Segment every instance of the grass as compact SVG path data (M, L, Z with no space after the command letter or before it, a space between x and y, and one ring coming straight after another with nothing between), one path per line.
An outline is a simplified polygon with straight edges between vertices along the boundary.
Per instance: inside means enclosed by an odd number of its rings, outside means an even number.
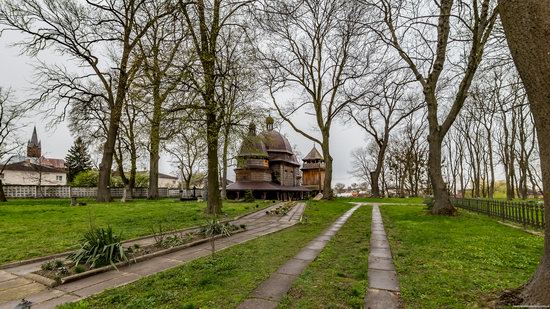
M288 294L281 302L279 308L362 308L364 304L364 296L367 289L368 256L371 218L371 207L361 207L350 217L346 223L331 240L323 250L315 261L311 263L295 282Z
M506 289L515 288L525 283L533 273L542 255L543 245L543 238L501 225L488 217L459 209L459 215L455 217L444 217L427 215L423 206L395 206L381 206L385 227L389 238L400 283L402 300L408 308L466 308L487 307L489 299L493 299Z
M421 197L416 197L400 198L394 197L390 198L386 197L379 198L367 197L359 197L355 198L349 197L338 197L337 200L349 202L366 202L377 203L381 203L402 204L400 203L409 204L420 204L424 202L424 199Z
M137 200L127 203L116 202L108 203L97 203L92 200L82 200L88 203L85 207L71 207L69 199L35 199L31 200L14 200L0 204L0 265L8 262L62 252L74 248L84 232L88 230L91 224L101 227L111 225L116 233L122 232L123 239L127 239L150 234L152 228L158 229L160 223L165 230L188 227L203 224L205 217L204 210L207 204L196 202L182 202L168 199L155 201L143 200ZM254 203L247 203L225 202L223 210L229 218L256 210L256 204L262 207L270 203L258 201Z
M106 291L100 294L74 304L67 304L61 308L234 308L241 302L264 280L287 260L299 252L301 248L314 238L324 229L352 206L341 202L322 202L310 202L306 208L305 214L308 218L308 223L300 224L285 230L272 234L229 248L218 253L213 257L200 258L176 268L144 278L138 281L122 287Z

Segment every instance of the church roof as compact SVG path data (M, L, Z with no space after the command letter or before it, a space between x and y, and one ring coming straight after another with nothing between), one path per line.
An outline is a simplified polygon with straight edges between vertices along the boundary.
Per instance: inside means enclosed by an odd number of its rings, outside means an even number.
M37 136L36 125L33 130L32 136L28 143L28 146L40 146L41 143L40 142Z
M302 159L303 161L316 160L323 160L323 158L322 156L316 148L315 145L312 150Z
M64 168L60 168L43 165L37 164L27 161L23 161L21 162L17 162L9 164L7 164L4 168L4 170L19 171L37 172L46 173L66 173L66 170Z
M249 135L244 138L239 152L239 157L258 157L267 158L268 154L266 150L266 147L261 137Z
M268 152L283 152L292 155L294 154L293 150L287 138L282 135L279 132L272 130L261 133L262 137L263 135L264 142Z

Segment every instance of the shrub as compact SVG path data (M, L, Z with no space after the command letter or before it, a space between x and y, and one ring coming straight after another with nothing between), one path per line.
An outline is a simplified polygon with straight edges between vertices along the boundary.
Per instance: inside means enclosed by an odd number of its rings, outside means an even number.
M255 200L255 199L251 190L248 190L247 192L246 190L243 201L246 202L254 202Z
M64 267L64 264L62 260L54 259L55 260L50 260L45 262L41 264L41 269L46 271L51 271Z
M237 227L233 225L226 223L221 223L218 219L214 218L210 220L207 220L207 224L201 228L201 234L202 234L207 237L211 237L219 235L228 236L230 236L232 231L233 231L238 228Z
M80 274L78 273L82 273L86 271L86 268L82 265L76 265L74 269L75 273Z
M126 253L120 241L121 239L121 235L115 235L110 225L107 229L93 227L83 235L79 249L67 257L77 265L81 264L87 264L91 267L98 267L110 264L116 267L115 263L122 261L127 259Z
M96 187L98 183L99 172L96 170L88 170L90 171L85 171L81 172L76 175L71 183L72 186L81 187Z

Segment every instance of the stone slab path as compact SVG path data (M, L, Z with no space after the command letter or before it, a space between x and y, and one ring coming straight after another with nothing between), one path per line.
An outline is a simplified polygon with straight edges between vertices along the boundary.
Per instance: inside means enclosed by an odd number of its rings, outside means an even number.
M211 255L211 248L209 243L199 245L187 248L135 264L123 267L86 278L51 288L26 278L27 275L39 269L42 262L38 262L25 265L16 266L0 270L0 309L13 309L23 297L33 303L32 309L51 308L64 303L77 301L101 292L106 289L117 287L133 282L139 279L183 264L198 258ZM220 250L269 234L285 229L298 223L305 209L305 203L299 203L286 215L282 217L265 214L268 209L277 207L277 204L231 222L237 225L244 224L248 227L246 231L216 241L216 251ZM147 244L154 243L153 237L141 239L131 243Z
M281 300L286 294L295 280L305 269L319 254L329 241L344 224L360 205L357 205L349 210L332 224L329 228L303 248L298 254L284 264L274 273L257 287L249 296L246 300L237 307L239 309L267 309L276 308Z
M369 285L365 299L365 308L380 309L385 309L400 308L399 295L399 286L396 271L393 262L390 247L386 235L381 215L378 204L373 204L372 217L371 232L370 249L368 261L368 283Z

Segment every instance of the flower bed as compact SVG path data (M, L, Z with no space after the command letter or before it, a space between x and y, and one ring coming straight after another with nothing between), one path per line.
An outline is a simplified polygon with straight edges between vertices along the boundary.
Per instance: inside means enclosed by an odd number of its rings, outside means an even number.
M138 263L152 258L177 251L224 237L229 236L229 233L214 235L208 231L205 226L200 229L195 231L188 231L167 234L160 232L154 235L155 243L150 245L140 246L136 244L124 249L124 257L122 260L105 264L94 265L90 263L81 263L75 262L74 257L78 251L70 255L64 260L57 259L44 262L40 270L33 272L29 277L34 280L52 287L77 280L134 263ZM229 230L231 235L245 231L245 225L237 226L230 224L223 225Z
M270 210L266 211L266 214L269 215L273 215L284 216L288 214L297 203L298 202L292 201L288 202L286 202Z

